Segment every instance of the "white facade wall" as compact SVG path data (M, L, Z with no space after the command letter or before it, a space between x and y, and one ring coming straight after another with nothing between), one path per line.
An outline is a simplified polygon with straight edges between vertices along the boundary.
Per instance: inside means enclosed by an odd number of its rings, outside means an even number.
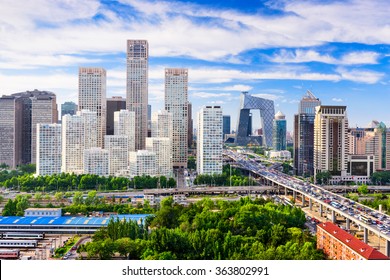
M84 150L83 167L84 167L83 172L85 174L92 174L100 176L109 176L109 153L107 150L95 147L95 148L88 149Z
M121 111L114 112L114 135L123 135L128 137L128 150L131 151L135 151L135 122L136 118L135 116L135 112L134 112L127 110L119 110Z
M173 131L172 135L172 149L173 167L187 167L188 151L188 69L174 68L169 69L165 69L165 110L172 114Z
M172 114L167 111L163 110L162 111L154 112L152 115L152 137L160 137L172 139L173 131Z
M156 174L156 153L145 150L139 150L136 152L130 152L130 176L134 177L135 176L139 176L146 175L155 176Z
M125 135L106 135L104 143L106 149L109 153L109 160L110 170L109 174L114 177L117 173L127 169L128 167L129 156L128 145L128 137Z
M171 145L171 141L169 138L155 137L150 138L146 138L146 148L147 150L156 154L156 175L161 176L171 177L173 173L172 164Z
M36 151L36 174L39 176L47 175L60 174L61 172L61 154L62 150L61 139L61 124L37 124L36 133L37 138L36 140L37 144Z
M79 67L79 88L78 105L79 111L84 110L89 110L97 113L97 147L103 147L104 136L106 135L106 70L102 68Z
M222 137L223 133L223 125L222 108L219 106L205 106L198 114L197 146L197 170L199 174L222 174L222 168L223 160L222 156L223 148L223 141Z

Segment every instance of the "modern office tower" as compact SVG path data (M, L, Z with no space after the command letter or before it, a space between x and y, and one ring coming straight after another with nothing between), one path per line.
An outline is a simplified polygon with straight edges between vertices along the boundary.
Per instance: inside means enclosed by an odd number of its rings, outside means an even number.
M61 143L61 124L44 124L38 123L36 130L36 174L39 176L58 174L62 173L61 172L61 154L62 150Z
M128 145L128 136L124 135L106 135L104 143L106 149L109 153L109 162L110 168L109 175L114 176L119 172L127 169L128 167L129 156Z
M347 139L348 135L348 121L346 109L346 106L323 106L316 106L316 112L314 124L314 175L320 172L329 171L335 180L342 177L346 176L348 159L348 143Z
M272 147L272 143L273 139L272 135L273 127L273 119L275 114L274 107L274 102L263 98L252 96L247 92L242 92L240 99L240 103L239 118L237 124L236 136L235 143L242 146L246 145L252 142L257 142L267 147ZM260 116L261 126L263 130L263 134L262 138L258 136L252 136L252 116L250 112L252 110L258 110Z
M77 111L77 104L73 102L66 102L62 104L61 105L61 117L67 114L71 115L75 115Z
M42 93L31 98L31 125L32 129L31 140L31 163L36 164L36 134L37 124L42 123L49 124L58 122L58 113L56 100L56 96L52 93Z
M172 146L173 168L183 168L187 167L188 149L188 69L170 68L165 70L165 110L172 113L173 133Z
M148 42L145 40L127 40L127 84L126 107L127 110L135 112L135 150L142 150L145 146L145 139L147 136L147 109L148 103L148 56L149 58L148 49Z
M109 176L109 170L110 172L109 163L109 152L106 150L99 147L84 150L83 161L83 174L92 174L100 176Z
M152 137L150 138L146 138L146 148L147 150L156 154L156 175L161 176L171 177L173 173L172 165L171 148L171 143L170 138L157 137Z
M222 110L220 106L205 106L198 114L197 148L197 172L200 174L222 174L222 169L223 159L222 155L223 149L222 129L223 125Z
M106 135L114 135L114 112L119 111L123 109L126 109L126 99L119 96L114 96L111 98L107 98L106 103L107 101L106 124Z
M193 127L192 110L192 103L188 102L188 143L188 147L191 147L193 142Z
M223 115L223 139L225 139L225 135L231 133L231 119L230 115Z
M127 110L121 110L118 112L114 112L114 134L117 135L124 135L128 137L128 150L131 151L135 151L135 122L136 118L135 116L135 112L134 112Z
M135 176L141 176L145 175L154 176L156 175L156 153L145 150L139 150L135 152L130 152L130 164L129 162L130 170L130 176L134 177Z
M76 112L76 115L64 115L62 123L62 158L61 171L65 173L71 173L82 174L83 170L84 149L90 149L97 146L97 113L86 110Z
M23 102L21 98L14 96L2 96L0 99L0 164L4 163L13 169L22 163L22 118Z
M159 110L159 111L153 113L152 116L152 137L161 137L165 138L166 137L172 139L173 135L172 112L171 114L167 111L163 110L163 111Z
M98 147L103 147L104 137L106 134L106 70L102 68L79 67L79 92L78 101L79 111L85 110L89 110L97 113L97 127L98 131L97 136L97 143Z
M29 164L33 158L35 160L35 144L36 138L35 136L36 124L40 122L48 123L57 122L58 116L57 108L55 102L56 97L54 93L47 91L41 91L34 89L36 90L17 93L10 95L17 99L16 104L22 103L21 110L17 110L21 115L20 123L18 126L17 130L21 129L20 139L21 143L21 151L16 152L21 154L21 161L16 164ZM3 98L7 98L5 95ZM33 150L34 154L31 154Z
M151 121L152 109L151 105L148 105L148 116L147 120L148 122L147 129L148 127L147 137L151 137Z
M297 175L302 176L310 176L314 174L314 127L315 111L315 107L321 105L321 103L319 99L315 97L313 93L308 90L305 95L301 100L299 104L298 114L294 115L294 143L293 141L294 149L294 168Z
M285 115L280 111L278 111L273 122L273 149L276 151L282 151L287 149L287 144L286 139L287 129Z

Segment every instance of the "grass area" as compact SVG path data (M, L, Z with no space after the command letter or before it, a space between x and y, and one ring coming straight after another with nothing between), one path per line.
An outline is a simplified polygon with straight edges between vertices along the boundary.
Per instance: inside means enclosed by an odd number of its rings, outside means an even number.
M56 249L55 251L54 258L60 258L64 256L77 242L81 237L77 235L67 240L63 246Z

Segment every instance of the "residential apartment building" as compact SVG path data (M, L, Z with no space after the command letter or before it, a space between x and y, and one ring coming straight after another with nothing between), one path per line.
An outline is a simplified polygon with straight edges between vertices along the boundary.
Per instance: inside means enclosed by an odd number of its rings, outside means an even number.
M333 181L337 182L347 175L348 153L348 143L347 139L348 135L348 121L346 109L346 106L322 106L316 106L316 114L314 124L314 176L319 172L329 171L331 173Z
M317 249L323 250L328 259L337 260L388 260L389 258L377 250L340 228L336 225L330 222L325 222L317 225Z
M197 172L200 174L222 174L222 169L223 159L222 155L223 149L223 141L222 137L223 133L222 128L223 124L222 113L222 108L219 106L204 106L198 114L197 146Z
M139 150L135 152L130 152L130 160L129 164L130 168L130 176L132 177L137 176L141 176L145 175L154 176L156 175L157 168L156 167L156 154L153 152L145 150Z
M146 148L147 150L156 154L156 175L161 176L172 177L173 171L172 163L171 146L171 142L170 138L166 137L165 138L161 137L153 137L149 138L146 138Z
M99 147L96 147L84 150L83 161L83 174L92 174L100 176L109 176L110 171L109 164L109 151L106 150Z
M37 145L36 150L36 175L41 176L59 174L61 173L61 156L62 149L61 128L61 124L37 124L36 133L36 141Z
M128 136L124 135L105 135L105 148L109 153L109 167L110 165L109 175L114 176L120 172L127 169L129 160L128 140Z
M114 96L111 98L107 98L106 100L107 104L106 109L107 107L106 120L106 135L114 135L114 113L123 109L126 109L126 99L119 96Z
M136 121L135 112L134 112L127 110L119 110L121 111L114 112L114 135L122 135L127 136L128 140L128 148L129 152L131 151L135 151L136 149L135 143L136 141L135 137L136 133L136 127L135 129Z

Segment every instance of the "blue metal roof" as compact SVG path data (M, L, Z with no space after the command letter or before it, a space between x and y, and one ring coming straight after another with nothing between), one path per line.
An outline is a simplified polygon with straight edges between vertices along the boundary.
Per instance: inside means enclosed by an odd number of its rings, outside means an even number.
M64 226L69 225L79 225L92 226L90 225L99 226L103 226L107 225L110 219L115 219L124 220L122 219L131 220L136 220L139 224L142 220L143 222L147 216L150 216L150 214L132 214L128 215L112 215L108 217L90 217L72 216L50 217L36 217L4 216L0 216L0 225L41 225L60 225Z

